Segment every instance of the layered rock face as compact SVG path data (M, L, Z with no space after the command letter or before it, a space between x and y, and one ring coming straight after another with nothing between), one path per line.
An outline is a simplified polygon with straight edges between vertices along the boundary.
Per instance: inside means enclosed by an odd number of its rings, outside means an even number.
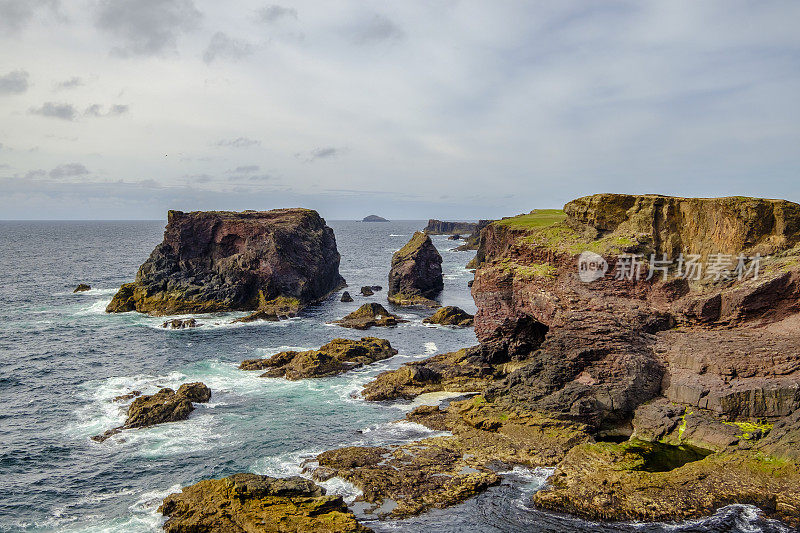
M280 478L251 474L236 474L227 478L201 481L165 498L158 511L169 518L162 528L169 533L203 532L212 533L266 532L275 533L318 532L335 533L367 533L372 531L358 523L345 504L341 496L326 495L325 490L311 481L298 477Z
M473 293L477 306L475 332L484 344L522 321L534 321L548 327L544 342L522 359L521 367L486 387L485 398L501 406L584 424L595 438L634 436L644 443L586 445L571 451L560 465L549 489L536 494L537 504L594 518L646 520L698 516L730 502L753 503L793 523L798 519L799 496L789 487L798 477L776 457L797 457L793 414L800 408L800 277L800 206L789 201L742 198L698 199L605 194L574 200L561 211L537 212L492 223L483 232ZM675 270L646 279L649 267L664 256L673 259L695 253L706 266L722 253L730 263L724 275L679 276ZM660 448L662 442L671 447L696 446L706 450L689 462L673 464L663 473L650 473L652 457L662 461L677 448ZM609 266L594 282L581 281L578 268L579 253L590 250ZM739 278L733 270L739 254L748 259L761 255L758 276ZM643 275L638 279L619 274L619 257L638 253ZM772 424L782 428L780 437L769 443ZM753 468L766 473L751 477Z
M435 307L439 306L433 299L441 292L444 286L441 266L442 262L441 256L431 241L429 236L421 232L416 232L408 243L393 255L389 277L389 301L398 305L420 305Z
M278 302L281 308L293 307L297 309L311 302L318 301L345 284L338 270L340 258L333 232L315 211L297 208L267 211L221 212L190 212L170 211L163 241L140 268L134 282L123 285L107 308L108 312L137 311L157 315L237 310L242 311L262 309L269 316L272 302Z
M423 231L427 234L438 235L470 234L475 231L478 224L466 222L443 221L435 219L429 219L428 223Z

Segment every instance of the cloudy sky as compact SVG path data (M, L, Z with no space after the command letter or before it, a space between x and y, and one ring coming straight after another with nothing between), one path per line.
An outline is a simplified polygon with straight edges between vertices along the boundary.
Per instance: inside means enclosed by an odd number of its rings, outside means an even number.
M560 205L574 197L599 192L628 192L702 196L747 195L800 199L800 2L735 0L599 1L331 1L107 0L0 0L0 219L163 219L167 209L264 209L297 205L315 208L329 219L352 219L375 213L392 218L489 218Z

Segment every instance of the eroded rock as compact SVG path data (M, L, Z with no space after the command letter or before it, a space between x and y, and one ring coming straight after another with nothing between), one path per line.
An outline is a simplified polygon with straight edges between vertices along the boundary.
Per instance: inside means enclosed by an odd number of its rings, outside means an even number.
M446 306L440 308L431 316L424 319L423 323L454 326L468 327L473 325L474 316L467 313L458 307L452 306Z
M243 370L267 370L261 377L284 377L291 380L320 377L335 375L381 360L389 358L397 354L397 350L393 349L387 340L371 337L365 337L360 340L335 339L318 349L301 352L293 351L280 352L266 359L245 360L238 367Z
M251 474L236 474L226 478L201 481L165 498L158 511L169 518L162 528L169 533L203 532L212 533L225 533L258 531L287 533L292 532L367 533L372 531L358 523L345 504L341 496L326 495L325 490L311 481L300 477L280 478Z
M334 321L334 323L343 327L363 330L372 327L390 327L406 321L399 317L388 312L382 305L373 302L365 304L358 309L339 320Z
M443 289L443 281L441 265L442 259L432 242L429 236L421 232L416 232L409 242L393 255L389 277L389 286L388 295L389 301L398 305L419 305L429 307L439 307L438 303L433 300Z

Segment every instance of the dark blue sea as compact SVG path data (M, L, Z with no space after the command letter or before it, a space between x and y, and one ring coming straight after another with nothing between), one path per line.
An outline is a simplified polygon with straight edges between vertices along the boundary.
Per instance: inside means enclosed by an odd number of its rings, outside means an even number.
M400 420L413 405L368 403L357 397L361 387L378 373L413 360L475 344L474 331L423 326L424 311L396 310L410 321L396 328L372 330L369 334L387 338L400 353L393 358L338 377L295 382L257 377L258 373L237 370L242 359L261 357L290 348L313 349L336 337L358 338L362 333L327 324L368 301L384 302L391 255L425 224L421 221L378 223L332 221L342 259L340 269L356 302L340 303L338 295L308 310L299 318L274 323L230 324L236 313L197 316L201 328L173 331L159 328L164 319L135 314L106 314L103 310L120 284L132 280L138 267L161 240L164 221L133 222L0 222L0 527L0 531L159 532L163 519L155 512L163 497L199 480L246 472L283 476L301 473L300 463L324 450L340 446L400 443L432 435L430 430ZM789 531L748 506L730 506L706 520L677 525L651 524L600 525L532 510L529 497L545 483L550 470L517 468L505 474L503 483L461 505L402 521L368 522L375 531L429 532L608 531ZM135 389L148 393L188 381L203 381L214 391L210 404L199 404L187 421L121 433L100 444L89 437L123 423L125 406L110 399ZM474 252L449 251L456 243L439 236L433 238L444 258L445 288L441 302L475 312L467 285L472 275L464 267ZM358 491L335 478L323 485L351 501ZM384 290L367 299L357 293L362 285L384 285ZM92 290L74 295L71 290L79 283L90 283Z

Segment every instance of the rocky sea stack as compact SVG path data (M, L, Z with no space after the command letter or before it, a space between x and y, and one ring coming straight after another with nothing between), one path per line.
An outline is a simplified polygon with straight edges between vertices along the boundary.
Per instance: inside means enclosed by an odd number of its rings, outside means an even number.
M341 496L327 495L324 489L309 480L300 477L280 478L251 474L236 474L226 478L201 481L165 498L158 511L169 518L162 528L169 533L203 532L208 533L258 532L273 533L308 533L315 532L338 533L370 533L370 529L359 524L345 504Z
M297 311L309 303L321 300L345 284L338 270L340 259L333 231L314 210L296 208L265 211L224 212L190 212L170 211L163 241L140 268L134 282L123 285L107 307L106 312L136 311L157 315L227 311L261 311L259 318L269 318L289 309Z
M343 327L363 330L372 327L390 327L406 321L398 316L391 313L378 303L372 302L363 305L356 310L333 323Z
M420 305L430 307L440 307L433 299L443 290L442 259L428 235L422 232L416 232L407 244L393 255L389 277L389 284L388 297L389 301L397 305Z

